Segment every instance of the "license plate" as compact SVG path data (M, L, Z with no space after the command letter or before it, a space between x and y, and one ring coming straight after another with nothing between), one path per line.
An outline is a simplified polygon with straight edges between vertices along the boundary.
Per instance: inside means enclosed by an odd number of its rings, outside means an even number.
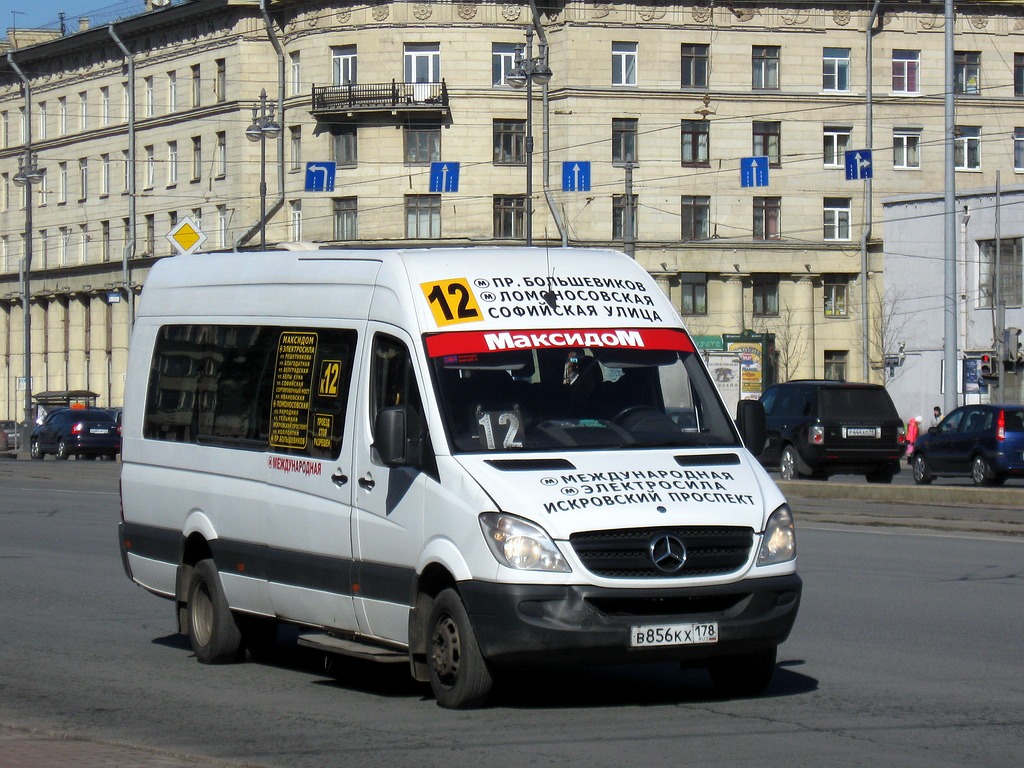
M880 428L848 428L843 428L843 437L866 438L880 438Z
M103 428L92 428L89 430L90 434L100 434L104 435L109 434L109 429Z
M718 642L718 626L717 622L633 626L630 630L630 647L634 648L684 645L711 644Z

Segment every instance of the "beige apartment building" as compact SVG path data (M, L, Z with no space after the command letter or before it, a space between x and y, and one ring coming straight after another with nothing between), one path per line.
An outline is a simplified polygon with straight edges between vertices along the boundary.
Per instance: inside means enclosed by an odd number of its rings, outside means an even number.
M246 249L301 242L320 247L407 247L486 243L620 247L656 276L703 344L712 347L744 331L774 334L775 377L881 378L887 309L881 220L885 197L942 191L944 180L944 22L942 2L545 3L447 2L204 0L154 8L140 0L139 15L61 36L10 32L0 63L0 417L21 418L25 399L25 294L30 294L31 391L92 390L101 405L120 406L132 311L153 261L176 253L165 235L188 216L208 238L201 250ZM967 5L955 18L956 180L957 191L992 187L998 170L1007 184L1024 173L1024 3L992 2ZM32 255L27 292L22 278L28 240ZM511 88L510 73L527 85Z

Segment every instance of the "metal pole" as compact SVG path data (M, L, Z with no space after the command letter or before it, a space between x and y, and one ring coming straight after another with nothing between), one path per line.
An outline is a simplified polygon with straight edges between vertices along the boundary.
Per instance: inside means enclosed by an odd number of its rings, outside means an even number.
M954 13L953 0L945 0L945 89L944 107L945 119L945 174L944 197L944 328L943 361L944 412L949 413L956 408L958 403L957 296L956 264L955 165L954 147L955 135L954 58Z
M25 379L24 398L24 424L21 445L23 450L29 444L33 421L32 386L32 374L31 357L32 353L31 334L31 293L30 284L33 254L33 196L32 183L29 179L26 184L25 241L25 258L23 288L24 332L24 375ZM29 170L33 167L30 149L25 150L25 174L29 176Z
M533 246L533 143L532 120L532 91L533 81L532 48L533 28L527 26L525 60L530 63L526 66L527 71L526 96L527 100L525 149L526 153L526 198L525 203L526 225L526 247Z
M261 130L260 147L260 184L259 188L260 198L260 246L261 250L266 250L266 202L267 196L266 173L266 135ZM265 102L265 93L263 99Z

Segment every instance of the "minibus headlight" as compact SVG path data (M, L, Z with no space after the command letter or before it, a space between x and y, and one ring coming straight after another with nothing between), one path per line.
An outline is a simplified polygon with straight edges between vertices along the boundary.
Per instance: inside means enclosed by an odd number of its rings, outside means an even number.
M782 505L770 516L763 535L757 561L758 566L773 565L791 560L796 557L795 530L792 513L787 505Z
M503 514L490 512L482 514L479 518L482 530L492 553L499 563L515 569L556 572L571 572L557 547L545 531L531 523L519 518Z

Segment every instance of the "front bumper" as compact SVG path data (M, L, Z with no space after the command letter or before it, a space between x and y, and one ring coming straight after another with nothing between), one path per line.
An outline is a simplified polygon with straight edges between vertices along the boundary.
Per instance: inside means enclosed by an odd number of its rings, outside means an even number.
M551 663L601 664L661 661L697 661L714 657L744 654L777 646L787 638L797 615L802 587L800 576L794 575L752 579L723 586L644 589L613 589L581 585L567 586L510 585L474 581L459 583L460 590L483 655L492 663L541 665ZM632 649L628 646L630 626L660 624L718 621L719 642L712 644Z

